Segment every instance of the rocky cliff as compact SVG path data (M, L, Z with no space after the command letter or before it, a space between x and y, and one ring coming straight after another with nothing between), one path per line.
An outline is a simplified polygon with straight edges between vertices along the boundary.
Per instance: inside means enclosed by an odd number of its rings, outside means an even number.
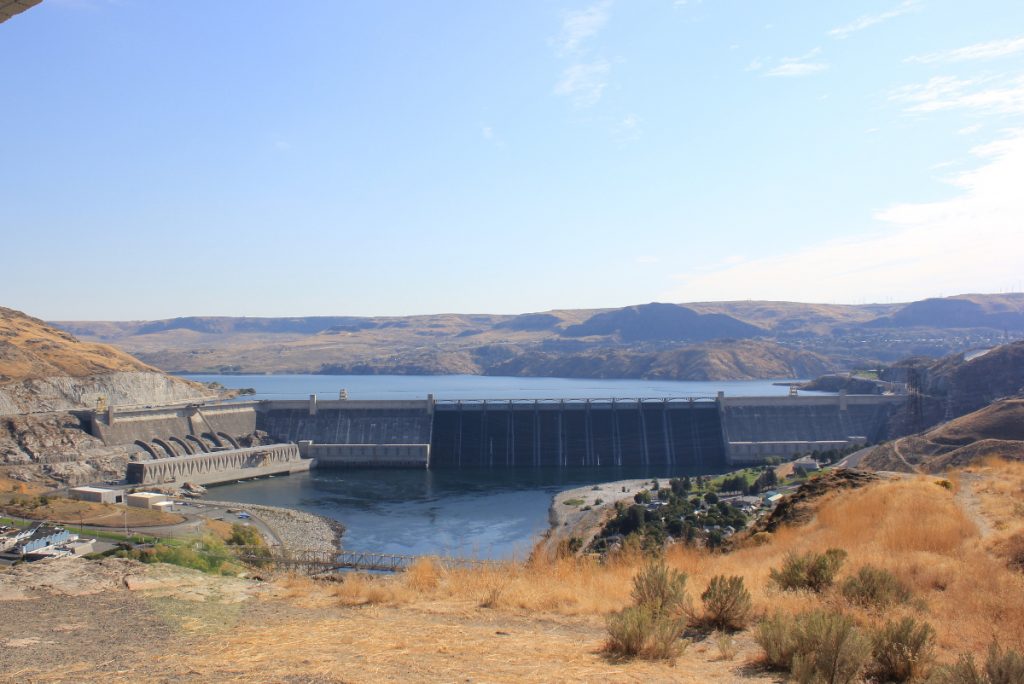
M108 345L82 342L70 334L20 312L0 307L0 415L91 408L101 401L111 404L153 404L192 400L210 394L203 386L167 375Z

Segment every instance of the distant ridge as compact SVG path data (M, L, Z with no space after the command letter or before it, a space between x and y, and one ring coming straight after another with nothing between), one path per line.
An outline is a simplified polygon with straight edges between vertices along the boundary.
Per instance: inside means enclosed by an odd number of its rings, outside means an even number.
M614 335L624 342L665 341L692 341L699 342L724 338L745 339L757 336L767 331L724 314L702 314L680 305L659 303L650 303L597 314L580 324L569 326L562 334L568 337L584 337L598 335Z
M1024 294L969 295L901 304L840 305L750 300L721 302L649 303L610 309L563 309L511 315L495 314L449 314L378 317L340 316L278 317L184 317L166 320L109 322L71 321L56 324L85 340L115 344L148 363L171 372L220 373L493 374L574 377L653 377L684 380L747 379L819 375L830 371L881 367L911 356L935 358L972 349L991 347L1024 334Z

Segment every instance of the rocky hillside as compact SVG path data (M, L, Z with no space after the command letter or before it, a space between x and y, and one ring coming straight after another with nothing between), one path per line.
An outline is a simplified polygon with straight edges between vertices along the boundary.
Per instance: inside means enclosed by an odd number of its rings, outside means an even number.
M20 312L0 307L0 415L46 411L59 411L96 406L101 399L111 404L150 404L189 400L208 394L202 386L169 376L108 345L82 342L70 334Z
M920 434L899 439L876 447L861 460L860 466L870 469L938 473L953 468L969 465L982 459L995 456L1003 458L1024 460L1024 399L1005 399Z
M985 353L969 358L963 354L954 354L937 360L922 358L911 358L885 369L881 374L882 380L909 384L912 389L912 398L893 417L891 433L895 436L919 432L942 421L962 416L982 408L995 400L1024 394L1024 341L998 346Z

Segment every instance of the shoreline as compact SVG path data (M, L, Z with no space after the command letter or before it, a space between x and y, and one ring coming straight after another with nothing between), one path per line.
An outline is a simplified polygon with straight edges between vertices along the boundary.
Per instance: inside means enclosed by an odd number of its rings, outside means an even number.
M545 539L541 542L548 555L556 552L574 536L582 541L582 548L586 548L598 534L614 509L616 502L623 500L632 501L635 494L645 489L650 489L652 482L656 479L663 484L668 483L668 478L631 479L590 484L558 492L553 496L549 509L549 529ZM579 499L582 503L568 504Z
M206 505L243 510L254 515L275 534L285 549L294 549L324 551L342 551L342 539L346 529L343 523L324 516L290 508L249 503L208 500L204 498L196 500Z

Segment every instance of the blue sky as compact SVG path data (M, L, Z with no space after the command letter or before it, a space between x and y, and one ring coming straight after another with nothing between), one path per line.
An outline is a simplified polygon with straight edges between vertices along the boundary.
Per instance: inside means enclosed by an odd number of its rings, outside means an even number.
M449 312L505 313L663 301L767 299L854 303L1024 289L1024 2L899 0L837 3L706 0L619 0L592 2L154 2L139 0L46 0L0 26L0 265L0 303L49 319L148 319L184 315L389 315Z

